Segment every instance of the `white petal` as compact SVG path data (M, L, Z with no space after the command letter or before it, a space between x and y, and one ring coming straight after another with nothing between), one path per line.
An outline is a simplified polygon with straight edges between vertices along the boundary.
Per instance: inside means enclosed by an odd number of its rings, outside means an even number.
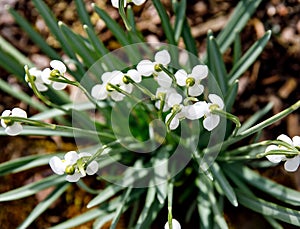
M50 159L49 164L54 173L59 174L57 175L61 175L64 174L66 166L66 164L62 162L62 160L56 156L55 156Z
M56 90L62 90L66 88L67 84L65 83L57 82L53 82L52 87Z
M188 94L191 96L198 96L202 94L204 90L204 86L200 84L197 84L193 85L194 86L188 88Z
M176 83L180 86L185 86L186 84L187 74L185 70L181 69L177 71L174 76L175 76L176 80Z
M121 71L113 71L111 74L111 79L110 77L109 83L114 84L112 85L117 85L121 83L124 75Z
M29 74L36 77L37 78L39 78L41 76L41 72L43 72L35 67L33 67L29 69Z
M92 88L91 93L92 97L98 100L103 100L107 98L107 91L105 85L101 84L98 84L96 85Z
M270 146L266 147L265 151L266 153L273 150L277 150L280 148L276 145L268 145Z
M1 115L1 116L6 117L10 116L11 115L11 111L9 110L4 110Z
M112 72L106 72L102 74L101 79L103 83L103 84L109 82L112 76Z
M205 101L201 101L189 106L186 109L185 116L187 119L194 120L202 118L209 110L208 105Z
M177 220L173 218L172 221L172 229L181 229L181 225L180 224ZM171 229L169 227L169 223L167 222L164 227L164 229Z
M294 172L298 169L300 161L300 157L298 156L293 157L295 158L287 159L287 160L284 165L285 170L289 172Z
M94 174L98 171L99 167L98 163L96 161L92 161L87 167L86 169L86 173L89 175L93 175Z
M5 131L8 135L13 136L15 136L19 134L23 129L22 125L21 124L16 122L17 123L12 124L14 125L8 126L6 127Z
M175 114L175 116L171 121L169 127L172 131L173 130L176 129L179 125L179 120L176 116ZM168 121L172 114L173 113L169 113L166 117L165 120L166 125Z
M50 68L47 68L43 70L41 74L41 77L44 83L47 84L51 84L52 81L50 80L49 79L51 71Z
M148 60L143 60L139 62L136 68L137 68L137 70L141 75L146 76L151 76L154 72L154 65L156 65L152 62Z
M14 108L13 110L12 108L11 115L11 116L18 117L27 118L27 114L26 111L22 110L24 109L18 108Z
M67 175L66 178L67 181L72 182L76 182L82 177L83 177L80 173L76 172L75 173L71 175Z
M294 146L299 147L300 147L300 136L295 136L292 138L293 144Z
M72 165L76 163L79 158L79 156L77 152L75 151L70 151L66 153L64 157L65 161L66 161L67 165Z
M121 86L120 87L120 88L130 94L132 93L133 89L133 85L131 84L125 84Z
M132 69L128 71L127 74L128 75L129 75L132 80L137 83L140 83L142 80L141 74L136 70L134 69Z
M285 142L291 145L293 145L293 142L291 138L284 134L282 134L278 136L277 139L278 140Z
M203 124L204 128L208 130L209 131L213 130L219 123L220 121L220 117L217 115L212 115L208 116L204 119Z
M119 8L119 0L111 0L111 2L113 6L113 7L118 8ZM126 7L127 0L124 0L124 7Z
M64 74L66 72L66 68L65 64L61 61L57 60L53 60L50 62L50 66L54 69L58 70L61 74Z
M122 101L124 98L126 96L116 91L114 91L110 93L111 98L115 101Z
M277 155L273 154L275 155L267 155L266 157L270 162L274 163L278 163L282 161L285 157L284 155Z
M163 65L165 65L169 64L171 59L170 56L169 52L167 50L164 50L160 51L156 53L154 59L156 60L154 61Z
M182 101L182 96L180 94L176 93L172 93L168 96L167 103L169 107L171 107L175 105L176 104L180 104Z
M135 5L139 5L138 6L143 4L146 0L132 0L132 1Z
M210 101L214 104L217 104L221 110L222 109L224 108L224 103L221 97L215 94L209 94L208 97Z
M197 65L192 69L191 76L193 77L197 80L200 80L206 78L208 74L208 67L205 65Z
M164 72L159 72L157 77L156 79L158 83L161 87L167 88L171 87L172 83L172 79Z

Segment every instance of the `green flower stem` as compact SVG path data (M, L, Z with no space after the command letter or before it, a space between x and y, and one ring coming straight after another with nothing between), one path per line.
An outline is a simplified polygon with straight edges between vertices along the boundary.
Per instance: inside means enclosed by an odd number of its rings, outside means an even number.
M99 136L106 137L111 139L115 139L115 136L111 134L107 133L97 132L99 131L86 130L79 128L67 126L58 125L49 123L47 123L40 121L26 118L10 116L6 116L4 117L0 116L0 119L9 120L16 121L14 122L19 122L33 126L43 127L48 128L54 130L59 130L64 131L68 130L79 132L77 133L88 134L94 136Z
M219 115L228 119L235 123L236 126L232 134L232 136L235 136L238 130L241 126L241 124L237 116L235 116L223 110L219 109L213 109L212 108L211 113Z
M124 5L124 1L126 0L119 0L119 13L123 21L125 26L128 31L131 31L132 28L126 16Z
M281 119L285 117L296 110L299 109L300 105L300 100L286 109L269 118L262 122L257 124L252 127L233 137L229 138L225 141L209 148L204 149L204 153L213 153L220 148L220 145L222 145L222 149L221 151L225 149L229 146L253 134L260 131L266 127L271 125Z
M172 229L172 210L173 194L173 181L171 180L168 184L168 194L167 192L168 198L168 220L169 228Z
M297 155L300 155L300 152L298 150L294 151L295 150L277 149L279 150L270 150L270 151L259 154L256 155L257 158L261 158L266 156L269 155L284 155L288 157L293 157Z
M163 110L165 103L166 94L164 93L163 92L160 96L159 94L160 106L158 113L158 116L160 120L163 120L163 115L162 117Z
M138 83L137 83L128 76L124 76L127 78L125 79L129 81L128 82L132 84L136 87L143 93L144 93L144 94L149 96L151 100L156 100L156 96L149 90L143 86Z
M106 149L115 145L127 143L132 141L132 138L130 137L125 137L127 138L119 139L118 139L107 144L102 146L99 150L90 157L85 164L85 168L93 161L99 157L104 151Z
M77 81L72 81L61 75L60 77L64 78L62 79L57 78L53 77L48 78L53 81L69 84L73 86L78 87L87 97L96 107L98 110L102 110L101 109L98 104L97 102L83 86Z
M227 161L225 162L234 161L240 161L251 160L258 159L256 155L249 155L235 156L227 155L225 156L220 156L216 159L219 161Z
M173 107L172 114L169 119L168 119L166 123L168 133L169 131L170 133L170 124L173 119L176 115L177 114L181 111L181 108L177 109L178 108L174 109Z
M158 64L158 66L154 66L159 69L160 69L160 70L165 72L169 77L170 75L171 80L172 78L173 84L177 84L175 83L177 82L175 77L173 73L172 73L166 68L161 64Z
M68 110L64 109L64 108L53 103L40 93L37 89L32 76L30 75L28 65L25 65L24 67L26 75L27 75L29 82L33 91L35 95L47 105L54 108L61 110L66 113L68 113Z

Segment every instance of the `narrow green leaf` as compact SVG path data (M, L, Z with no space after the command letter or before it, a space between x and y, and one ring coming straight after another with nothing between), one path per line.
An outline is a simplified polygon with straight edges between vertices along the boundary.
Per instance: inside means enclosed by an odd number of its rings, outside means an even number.
M52 203L64 193L69 186L70 185L68 182L57 187L53 192L48 195L46 199L45 199L37 205L26 219L22 224L17 227L20 229L25 229L38 217L49 207Z
M196 43L195 38L192 36L190 27L188 23L187 19L185 19L182 31L182 35L185 46L185 49L191 53L195 56L197 57L198 55L198 51ZM192 66L196 65L198 63L196 62L197 63L192 63ZM192 59L193 61L193 58Z
M234 40L233 55L233 65L235 65L240 59L242 55L242 46L240 36L240 34L236 34L236 36Z
M174 27L174 38L176 42L178 42L180 37L182 33L184 22L186 19L186 8L187 4L186 0L182 0L178 3L177 1L175 4L175 13L176 17Z
M143 229L142 225L144 224L148 217L148 215L151 215L151 211L150 213L151 208L154 203L155 200L156 190L155 186L150 186L151 184L150 182L148 189L145 202L145 206L143 208L137 221L136 227L134 228L139 229Z
M263 177L258 174L245 166L234 165L236 166L229 168L231 170L238 176L252 186L286 203L290 204L294 206L300 206L300 192L287 187L277 183L269 179Z
M212 214L213 216L211 202L209 201L208 194L208 188L207 190L206 186L202 185L202 182L200 182L198 187L202 186L201 187L201 190L199 187L199 192L197 198L197 202L198 212L200 220L201 225L202 223L203 228L212 228Z
M25 93L19 89L16 88L4 81L5 80L0 79L0 88L3 92L7 93L12 96L24 102L30 106L38 110L42 111L46 111L47 109L48 108L38 101L34 100L29 96ZM0 55L1 56L1 53ZM0 58L1 60L1 57Z
M235 81L230 87L226 95L224 101L225 99L225 107L227 112L231 112L233 106L236 99L236 98L238 91L239 82L237 81Z
M127 38L127 35L118 23L113 19L102 9L98 7L94 4L92 4L93 7L95 11L105 23L108 28L113 34L123 47L124 46L129 45L130 43Z
M2 202L20 199L28 196L33 195L40 191L52 186L56 186L57 185L65 182L65 177L63 176L53 175L33 183L28 184L16 189L3 193L0 194L0 202Z
M208 61L207 63L210 70L214 76L221 90L223 95L226 95L227 93L228 88L227 75L225 64L223 60L222 53L221 55L220 49L214 37L210 35L208 35L207 46L207 55Z
M270 30L266 32L264 36L254 43L243 56L239 60L233 67L229 74L228 73L229 84L231 84L242 75L257 58L261 53L269 40L271 36L271 32Z
M112 213L103 215L101 215L97 218L93 224L93 228L102 228L104 225L105 224L109 221L110 221L114 218L115 214L115 212Z
M227 23L225 28L221 31L216 40L220 47L220 53L224 53L234 40L237 34L241 32L244 27L247 23L251 16L262 1L263 0L241 0L235 8L228 22Z
M0 164L0 176L11 173L15 173L26 170L32 168L48 164L50 158L54 156L54 154L53 154L49 155L32 155L19 158L5 162ZM61 155L59 154L55 154L56 155Z
M28 35L33 42L40 47L43 52L49 57L53 59L59 59L61 58L53 48L49 46L43 37L37 32L36 31L29 22L16 11L14 9L10 8L9 9L10 14L14 17L15 20L20 26ZM30 66L28 67L32 67L32 64L30 64L30 61L26 62L20 61L21 64L24 65L26 64Z
M107 54L109 51L95 33L95 31L87 25L84 25L83 27L85 30L88 36L88 38L95 51L99 57L99 58Z
M266 106L258 111L254 114L248 119L244 122L240 128L237 133L239 134L240 133L246 130L252 126L265 115L273 108L273 103L271 102L269 102Z
M124 212L126 204L128 200L128 198L132 192L132 187L128 187L126 191L124 191L123 195L121 197L121 201L115 212L115 214L111 224L110 229L115 229L117 227L117 223L118 223L122 213Z
M23 82L25 81L24 77L24 73L23 66L20 64L12 57L7 53L1 50L3 50L3 44L1 44L0 49L0 66L4 69L13 74L21 81Z
M152 0L153 4L156 9L161 20L162 27L169 44L173 45L177 45L174 34L174 31L170 23L170 18L169 18L165 8L162 4L160 0Z
M218 164L215 161L210 168L213 175L216 180L219 184L228 200L230 201L233 206L237 207L238 205L237 199L234 191L232 187L229 183L227 179L224 175L223 172Z
M84 24L88 26L88 27L93 28L93 24L91 22L90 18L91 18L87 11L86 7L85 6L85 2L81 0L75 0L76 7L78 15L83 25Z
M300 226L300 211L298 211L285 207L278 205L274 203L268 202L264 200L250 196L248 194L238 191L236 191L237 196L239 203L252 210L259 213L282 221L296 226Z

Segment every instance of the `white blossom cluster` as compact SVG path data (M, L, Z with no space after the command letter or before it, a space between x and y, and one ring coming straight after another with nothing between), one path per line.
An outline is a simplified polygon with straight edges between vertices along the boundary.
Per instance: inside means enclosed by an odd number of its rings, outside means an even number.
M125 96L122 92L123 91L129 94L133 91L133 86L132 82L139 83L142 81L142 77L154 77L158 85L155 95L156 95L156 99L155 106L159 111L162 107L162 112L168 112L165 118L165 123L169 125L170 130L174 130L179 126L180 120L184 119L195 120L204 118L203 123L204 128L211 132L220 122L220 116L216 114L213 114L212 110L218 109L222 110L224 107L224 102L217 94L208 94L208 102L204 101L199 101L199 96L202 95L205 89L201 82L204 79L208 76L208 67L205 65L195 65L190 73L188 73L183 69L178 70L174 75L173 79L166 71L162 70L162 68L167 69L168 65L171 61L170 53L166 50L163 50L156 53L154 57L154 61L148 60L142 60L137 64L136 69L131 69L125 74L120 71L105 72L101 77L102 83L94 86L91 91L91 95L97 100L104 100L109 97L115 101L122 101ZM186 99L183 94L178 92L178 89L186 91ZM114 89L118 86L119 90Z

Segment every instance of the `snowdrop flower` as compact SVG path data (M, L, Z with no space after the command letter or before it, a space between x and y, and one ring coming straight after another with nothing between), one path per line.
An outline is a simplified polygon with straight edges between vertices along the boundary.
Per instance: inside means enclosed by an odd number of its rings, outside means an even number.
M124 91L130 94L133 90L133 86L130 81L134 81L135 83L139 83L142 81L142 77L140 73L136 70L135 69L131 69L125 74L120 71L106 72L101 76L102 82L102 84L96 84L92 89L91 94L95 99L99 100L103 100L107 98L109 96L115 101L122 101L125 96L125 95L117 91L109 84L115 85Z
M201 80L207 77L208 73L208 67L205 65L197 65L191 70L193 71L189 74L184 70L182 69L177 71L175 74L176 81L179 86L187 86L188 88L188 95L193 96L198 96L202 94L204 90L204 86L200 84Z
M171 59L169 52L167 50L163 50L158 52L157 52L154 57L155 62L153 62L149 60L143 60L138 63L137 67L137 71L142 75L147 77L152 75L156 76L156 79L158 83L161 87L168 88L170 87L172 83L172 79L163 71L160 69L159 65L165 66L170 63Z
M218 95L214 94L209 94L208 97L210 101L209 103L208 103L204 101L200 101L192 105L187 108L186 117L189 119L193 120L198 119L204 117L203 124L204 128L210 131L217 127L220 121L220 116L216 114L214 114L210 111L217 109L223 109L224 107L224 103L223 101Z
M172 228L175 229L181 229L181 225L180 224L177 220L173 218L172 221ZM164 229L169 229L169 223L167 222L164 227Z
M98 170L99 165L96 161L92 161L85 169L85 171L82 171L77 164L79 160L83 160L83 164L85 158L88 157L93 156L89 153L84 152L78 154L74 151L69 151L69 152L65 154L64 158L62 161L59 157L55 156L50 159L49 164L54 173L58 174L59 175L67 174L66 179L67 181L72 182L76 182L81 178L85 176L87 175L85 174L91 175L95 174Z
M125 8L126 4L131 2L138 6L143 4L146 0L124 0L124 6ZM118 8L119 8L119 0L111 0L111 2L113 6L113 7Z
M50 85L56 90L62 90L66 88L67 84L65 83L57 82L50 79L51 77L54 78L58 78L61 76L63 76L66 71L66 67L64 63L58 60L52 60L50 63L52 70L49 68L44 69L41 74L41 77L44 83Z
M160 109L161 103L162 102L161 99L163 96L164 100L164 106L162 111L165 112L167 111L172 107L168 105L171 103L168 104L169 98L172 94L177 94L176 90L174 88L170 88L158 87L156 91L156 98L158 98L158 99L155 104L156 108L159 109Z
M45 84L41 77L42 71L37 69L36 67L32 67L34 68L30 68L29 71L30 76L32 77L35 85L38 91L43 92L48 90L48 88ZM29 80L29 76L26 74L25 75L25 80L31 88L32 87Z
M11 136L15 136L19 134L23 129L23 128L20 122L16 122L12 120L6 119L1 119L1 126L5 128L5 132L9 135ZM2 114L0 115L3 117L16 117L27 118L27 113L23 110L20 108L15 108L11 110L4 110Z
M277 155L268 155L266 156L269 161L273 163L278 163L282 161L286 161L284 164L284 169L289 172L293 172L297 170L299 166L300 162L300 156L298 155L295 156L290 158L285 156L286 155L275 154ZM277 140L283 141L289 144L290 145L295 147L299 149L300 147L300 137L298 136L294 136L292 139L286 135L282 134L281 135L277 137ZM265 153L266 153L272 150L286 150L287 148L283 146L279 145L280 146L275 145L271 145L266 148Z

